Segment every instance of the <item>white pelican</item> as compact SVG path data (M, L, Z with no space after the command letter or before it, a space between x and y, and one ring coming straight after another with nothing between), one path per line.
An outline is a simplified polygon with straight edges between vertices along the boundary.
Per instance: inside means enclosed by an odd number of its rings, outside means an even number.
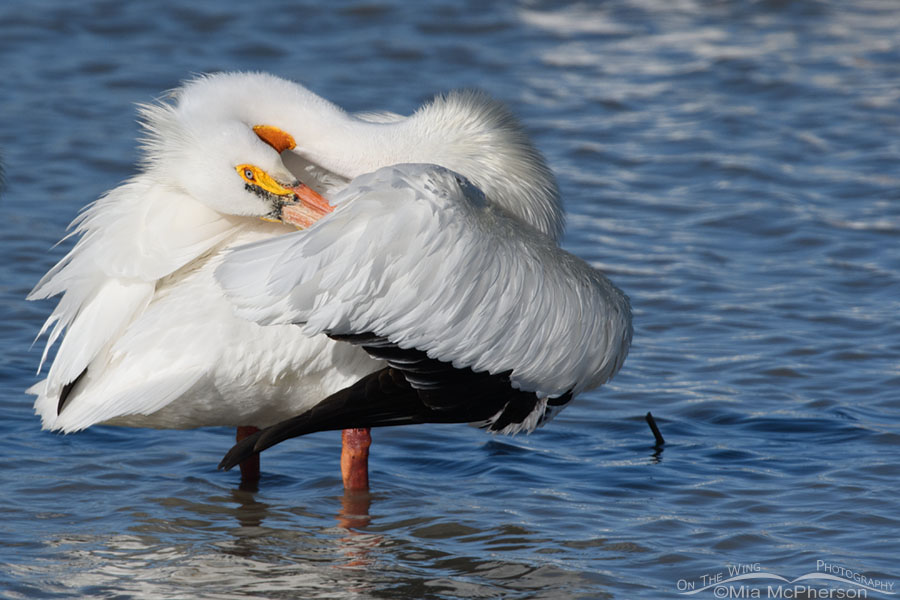
M301 324L307 335L323 334L359 346L388 365L325 399L300 415L257 432L235 445L219 466L226 469L283 440L319 430L373 427L431 422L473 422L502 434L534 429L581 392L600 386L621 368L633 336L628 298L597 270L558 247L555 241L486 199L484 194L460 175L435 165L396 165L357 178L333 198L336 209L303 231L230 251L216 275L240 316L265 325ZM281 214L284 221L308 223L304 211L286 206Z
M256 218L274 216L297 176L323 194L337 191L354 177L395 163L418 162L441 165L462 174L484 191L489 200L555 240L561 234L563 217L553 176L513 118L496 102L478 93L453 93L430 102L408 117L384 113L351 115L293 82L260 73L230 73L202 77L187 83L158 104L141 107L146 138L141 173L93 203L72 223L78 243L37 285L28 298L62 297L41 331L50 333L41 364L56 341L63 337L46 378L30 388L44 428L72 433L98 423L140 427L183 428L220 425L265 427L313 407L315 403L384 365L359 348L320 336L309 338L292 326L264 327L235 317L212 275L226 249L280 235L294 228Z

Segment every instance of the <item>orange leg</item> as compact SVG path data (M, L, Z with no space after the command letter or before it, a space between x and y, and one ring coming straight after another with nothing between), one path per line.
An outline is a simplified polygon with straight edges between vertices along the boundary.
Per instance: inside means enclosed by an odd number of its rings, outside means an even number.
M257 482L260 478L260 463L259 454L256 454L239 464L241 475L242 482ZM240 441L260 430L253 426L237 426L236 441Z
M342 443L341 466L343 481L345 490L361 491L368 490L368 458L371 439L370 429L345 429L342 433Z

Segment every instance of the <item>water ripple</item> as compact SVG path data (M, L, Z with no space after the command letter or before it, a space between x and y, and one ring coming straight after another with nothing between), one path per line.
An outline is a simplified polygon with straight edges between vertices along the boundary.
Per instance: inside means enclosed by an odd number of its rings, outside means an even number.
M0 187L0 306L5 317L0 323L0 425L7 467L2 472L0 584L4 597L185 598L281 597L538 598L666 597L679 582L748 562L793 579L825 560L886 581L896 581L898 447L900 443L900 253L895 242L900 228L900 112L900 10L894 2L672 2L566 3L538 0L491 4L428 2L417 12L394 0L358 0L338 7L262 0L249 12L218 3L13 2L0 4L0 49L10 84L0 89L9 119L0 130L0 156L7 185ZM29 347L52 303L24 303L23 296L73 242L52 248L81 207L135 172L135 103L150 100L195 72L262 69L297 79L352 110L409 111L432 94L456 87L481 87L510 103L556 170L570 217L564 246L604 270L629 294L635 311L635 342L623 372L608 386L579 398L548 427L529 437L500 438L467 427L439 426L376 431L372 458L373 494L341 496L336 436L319 433L267 452L259 490L240 489L234 475L213 468L233 435L220 429L179 432L95 428L71 437L41 432L23 390L33 383L41 349ZM668 443L657 449L643 417L651 409Z

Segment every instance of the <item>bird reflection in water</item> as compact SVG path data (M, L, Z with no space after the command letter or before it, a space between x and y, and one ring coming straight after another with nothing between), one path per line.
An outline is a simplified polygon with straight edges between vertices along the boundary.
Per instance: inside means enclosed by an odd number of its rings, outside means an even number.
M233 514L243 530L250 530L261 527L264 520L269 514L269 505L256 499L255 494L258 491L256 482L248 482L242 481L240 485L237 489L232 490L231 495L233 499L238 505L234 511Z
M372 551L383 544L383 535L370 533L362 530L369 526L372 520L370 513L373 497L367 486L362 489L345 489L342 496L333 498L341 502L334 516L338 526L334 531L334 550L346 559L338 562L333 566L341 568L351 567L356 568L370 566L373 562ZM237 554L246 557L254 557L259 551L258 543L268 529L264 523L267 518L272 516L270 504L257 500L258 481L248 481L242 480L239 486L231 491L231 497L237 505L232 514L241 526L235 532L237 538L232 550L238 549Z
M337 519L339 526L347 529L354 529L367 527L371 522L371 517L369 513L372 500L372 494L367 490L345 490L341 502L341 509L337 515Z
M341 502L341 509L337 516L338 525L347 532L340 538L341 552L348 561L337 566L342 568L351 567L368 567L373 563L372 550L382 545L383 536L358 530L368 526L371 522L370 511L372 496L370 492L366 490L345 490Z

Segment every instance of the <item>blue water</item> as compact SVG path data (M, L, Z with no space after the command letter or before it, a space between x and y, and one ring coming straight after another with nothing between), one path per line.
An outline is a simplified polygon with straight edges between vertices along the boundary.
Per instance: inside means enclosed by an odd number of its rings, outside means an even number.
M673 598L739 563L792 580L830 564L900 588L900 5L891 0L783 2L440 2L358 1L336 6L311 2L84 2L7 0L0 4L1 107L0 155L7 181L0 195L0 446L0 598ZM266 452L259 491L240 490L236 475L214 470L234 432L217 429L177 432L96 427L69 437L42 432L23 390L33 382L41 348L32 341L53 303L25 303L24 295L72 242L52 248L81 207L135 172L135 102L146 102L195 72L264 69L299 81L351 110L384 109L407 113L433 94L457 87L479 87L506 101L521 118L557 173L569 216L565 247L602 268L631 296L635 314L634 348L614 382L580 398L547 427L528 437L498 438L464 426L423 426L375 431L371 497L343 497L338 471L339 435L315 434ZM668 443L659 451L642 417L652 410ZM712 588L689 597L721 597Z

